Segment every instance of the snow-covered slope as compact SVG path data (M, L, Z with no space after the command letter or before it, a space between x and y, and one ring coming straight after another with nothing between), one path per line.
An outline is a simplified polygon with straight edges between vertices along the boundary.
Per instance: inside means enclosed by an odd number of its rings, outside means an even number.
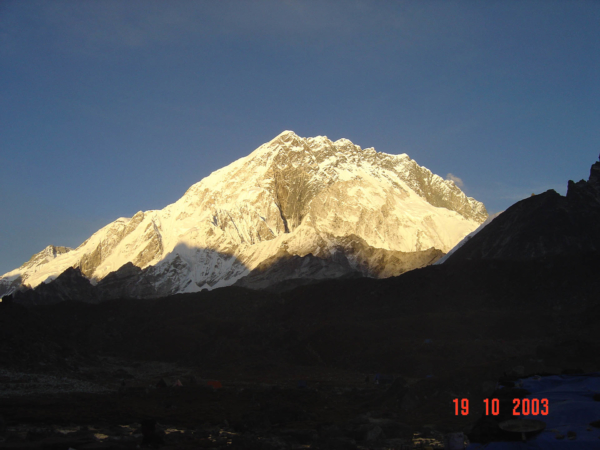
M436 265L443 264L451 255L469 241L473 237L489 224L503 212L499 212L489 216L479 227L467 235L454 247L441 258L433 264Z
M21 284L32 287L53 279L69 267L79 268L94 284L128 262L143 269L144 296L161 295L231 285L265 261L284 251L288 255L326 257L345 248L353 247L347 241L354 235L363 246L379 250L363 253L379 255L383 252L418 252L433 248L447 252L488 217L483 204L465 196L455 184L431 173L404 154L392 155L361 148L344 138L334 142L325 137L302 138L290 131L286 131L250 154L217 171L190 187L180 200L160 210L139 212L131 218L121 218L99 230L76 249L49 247L22 266L0 277L0 295L7 294ZM348 254L349 264L360 265ZM360 270L365 271L363 258ZM367 259L366 264L378 264ZM369 273L376 276L382 271Z

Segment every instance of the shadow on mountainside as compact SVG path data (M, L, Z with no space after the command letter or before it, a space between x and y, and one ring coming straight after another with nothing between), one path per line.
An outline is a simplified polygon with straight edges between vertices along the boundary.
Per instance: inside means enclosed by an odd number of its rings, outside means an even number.
M30 309L31 314L42 311L50 324L61 326L76 342L91 346L90 350L116 352L124 356L178 360L198 358L198 362L210 360L210 355L219 355L219 360L237 364L237 359L283 361L290 355L290 361L341 366L366 371L373 365L382 370L417 376L451 371L459 356L441 352L439 356L448 359L451 365L429 368L403 362L395 357L395 346L404 341L411 344L413 356L449 341L494 341L518 339L547 339L561 334L594 337L593 330L577 329L578 325L589 323L591 318L579 315L599 306L593 301L600 285L595 274L600 265L597 253L577 258L515 263L501 262L471 263L458 266L433 266L413 271L400 277L383 280L363 279L329 280L278 294L233 287L154 299L121 299L93 305L70 302ZM310 346L315 350L302 357L291 350L297 344ZM252 356L247 351L254 343L259 345L259 352ZM431 347L423 343L427 338L433 340ZM473 363L473 358L464 356L465 362ZM270 359L271 352L280 356ZM582 319L571 322L574 316Z
M63 301L81 301L87 303L94 303L121 298L161 298L177 293L194 292L204 289L208 290L233 285L255 289L268 289L272 291L281 291L327 279L371 277L384 278L429 265L438 260L444 254L439 250L432 248L424 251L410 252L392 251L372 248L356 235L338 239L338 244L326 257L309 254L301 256L291 254L283 247L277 254L267 259L251 270L235 256L211 249L190 247L184 244L180 244L156 264L143 269L129 262L109 274L95 284L88 279L77 266L69 268L49 283L42 283L34 289L20 289L11 296L11 300L24 305L54 304Z
M49 283L43 283L32 289L20 289L7 299L27 306L58 303L65 301L80 301L86 303L97 303L113 299L132 298L155 298L168 296L180 292L194 292L202 289L211 289L230 279L235 280L249 272L248 268L233 255L211 249L190 247L184 244L179 244L157 264L142 269L131 262L128 262L115 271L110 273L96 283L87 278L78 267L70 267Z

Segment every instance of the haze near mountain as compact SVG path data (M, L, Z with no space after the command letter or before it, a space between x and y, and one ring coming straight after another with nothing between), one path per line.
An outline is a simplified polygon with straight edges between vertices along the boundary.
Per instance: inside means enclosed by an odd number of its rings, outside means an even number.
M34 256L26 264L0 277L0 295L5 295L23 286L32 288L54 279L68 268L76 268L94 284L111 288L107 296L153 297L238 284L262 288L287 279L338 277L352 273L378 277L388 277L434 262L486 219L487 213L482 203L468 197L451 181L445 181L404 154L394 155L376 152L373 148L362 149L345 138L333 142L326 137L302 138L290 131L285 131L247 156L217 171L190 187L181 199L161 210L140 211L131 218L120 218L98 231L76 249L50 246Z

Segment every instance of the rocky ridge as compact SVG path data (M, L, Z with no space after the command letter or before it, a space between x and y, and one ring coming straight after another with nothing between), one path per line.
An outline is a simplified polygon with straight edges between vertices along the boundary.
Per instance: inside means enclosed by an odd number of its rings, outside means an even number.
M600 251L600 163L596 162L592 165L588 181L582 180L578 182L569 181L567 195L563 196L552 190L528 198L514 204L485 227L449 256L446 263L457 263L474 260L519 260L523 261L560 256L575 256Z

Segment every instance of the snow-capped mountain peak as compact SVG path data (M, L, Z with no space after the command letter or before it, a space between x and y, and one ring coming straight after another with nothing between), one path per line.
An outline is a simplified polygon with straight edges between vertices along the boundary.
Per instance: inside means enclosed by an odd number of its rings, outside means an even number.
M326 259L341 251L348 259L348 268L373 276L397 274L381 267L381 252L387 252L384 259L434 248L446 252L487 218L483 204L465 196L454 183L444 180L418 164L405 154L393 155L360 148L347 139L332 141L325 136L303 138L288 130L283 132L248 155L213 173L190 187L179 200L161 210L140 212L129 218L120 218L98 231L75 250L53 252L54 257L36 265L22 266L0 278L0 295L15 289L18 283L33 287L58 275L70 267L76 267L95 283L101 283L106 276L128 263L143 270L142 279L127 295L152 296L230 285L282 252L303 257L310 254ZM372 260L374 254L379 254L379 262Z

